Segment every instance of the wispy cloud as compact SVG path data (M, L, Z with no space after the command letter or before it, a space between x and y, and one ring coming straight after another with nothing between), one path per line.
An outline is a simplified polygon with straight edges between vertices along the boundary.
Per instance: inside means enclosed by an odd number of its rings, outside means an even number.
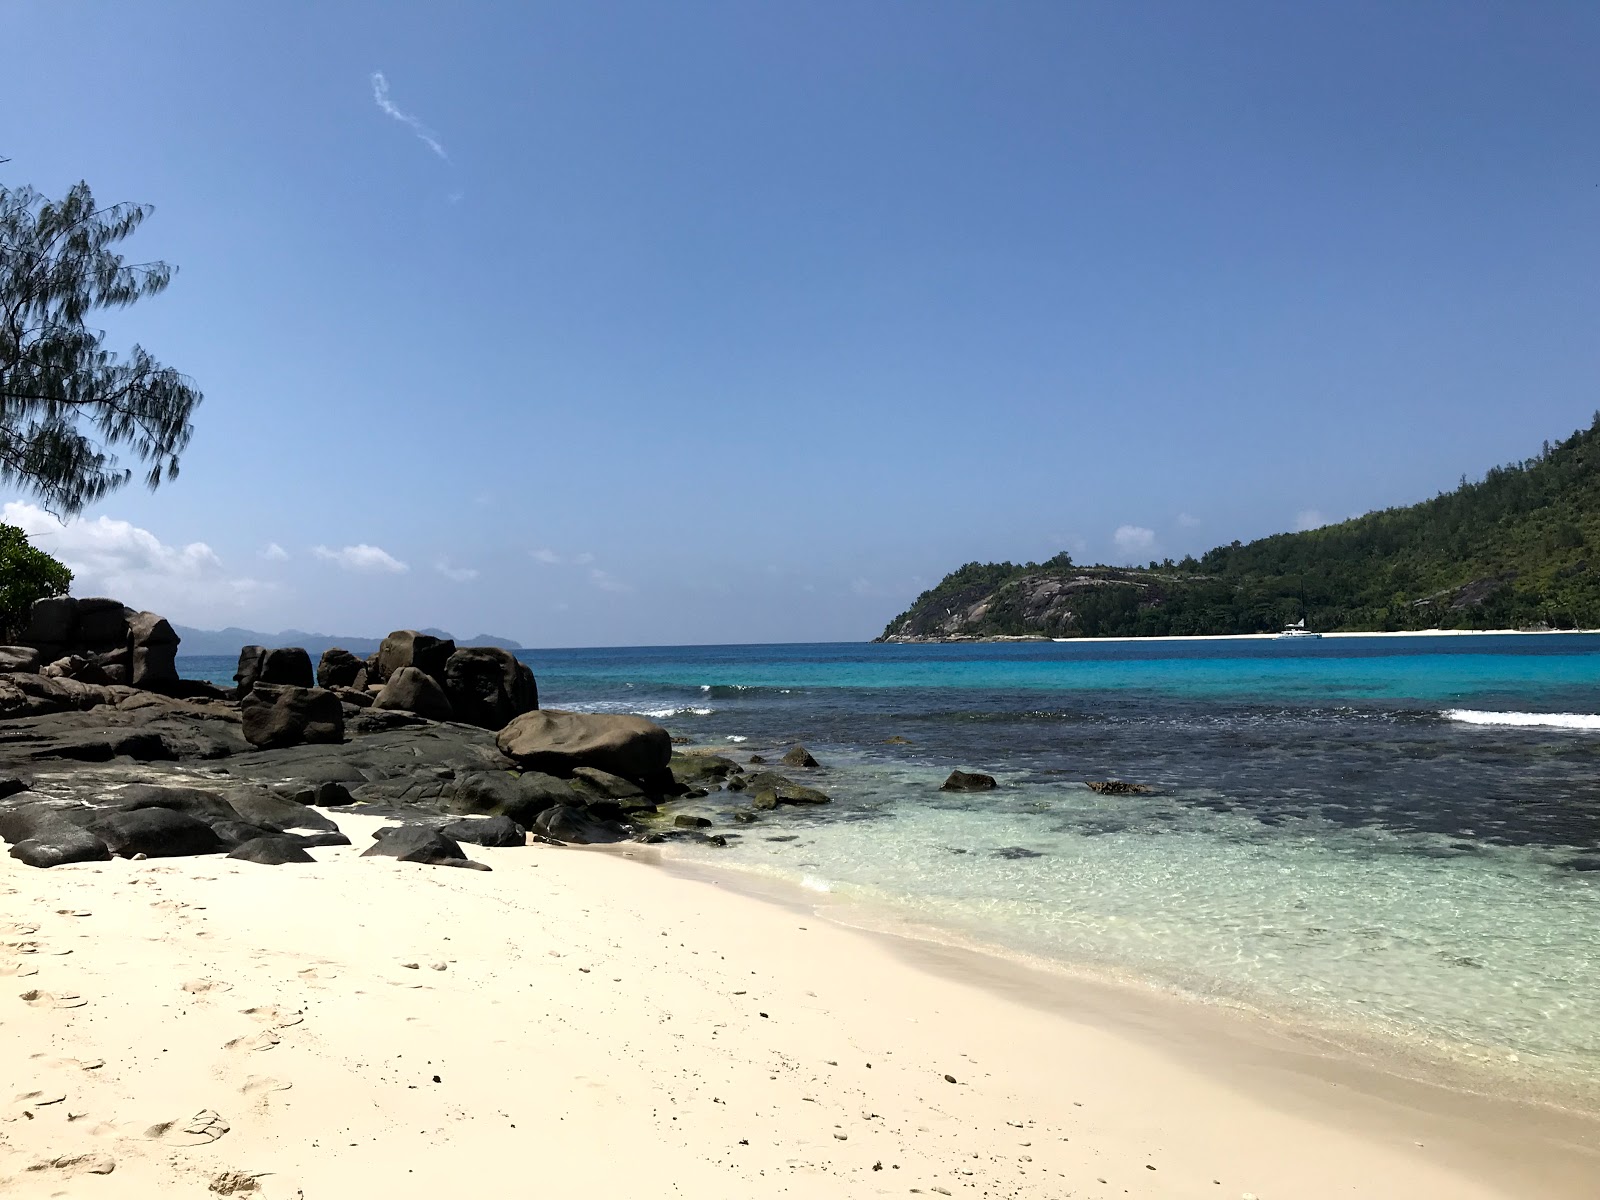
M390 98L389 84L383 72L375 71L370 77L374 101L381 112L407 126L439 159L449 162L448 154L435 134L417 118L404 112L394 104Z
M1149 553L1154 549L1156 540L1154 531L1148 528L1132 525L1121 525L1113 533L1113 542L1119 555L1126 561L1137 559Z
M344 547L336 550L322 545L315 546L312 551L316 557L336 564L346 570L371 573L376 572L403 573L409 570L408 565L394 557L379 547L363 543Z
M563 561L560 555L552 550L544 548L531 551L531 557L540 564L549 566L558 565Z
M452 567L448 560L441 560L435 564L435 569L446 578L453 582L460 583L474 582L479 576L480 572L476 569L464 567Z
M590 580L593 585L603 591L618 593L629 592L633 590L632 586L618 579L608 572L596 567L591 569L589 573Z
M276 562L287 561L290 557L289 553L279 544L275 542L271 542L259 552L257 556L267 561Z
M1329 519L1319 510L1310 509L1301 511L1296 515L1295 530L1303 532L1322 527L1330 523Z
M1184 512L1177 515L1177 522L1180 527L1185 528L1193 528L1198 526L1202 523L1199 518L1187 512Z

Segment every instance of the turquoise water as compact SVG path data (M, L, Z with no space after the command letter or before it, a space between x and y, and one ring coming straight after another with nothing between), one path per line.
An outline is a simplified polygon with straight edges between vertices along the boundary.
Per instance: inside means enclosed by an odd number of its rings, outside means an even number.
M722 805L704 809L730 837L727 849L674 847L671 852L791 883L989 944L1223 1003L1246 1005L1336 1034L1393 1040L1482 1074L1487 1088L1513 1078L1600 1091L1600 636L1550 636L904 646L838 645L528 651L546 706L649 713L676 733L742 758L804 741L826 767L809 779L835 797L825 810L780 810L753 826L731 824ZM955 767L995 774L999 790L965 796L939 792L938 783ZM1111 777L1152 786L1149 796L1098 796L1083 783Z

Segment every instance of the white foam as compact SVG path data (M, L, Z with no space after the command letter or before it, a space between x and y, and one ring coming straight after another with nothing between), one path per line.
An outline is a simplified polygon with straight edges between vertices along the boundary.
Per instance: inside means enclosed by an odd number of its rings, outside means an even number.
M748 740L748 736L732 735L728 735L725 740L735 743L741 743Z
M699 707L671 707L673 708L649 709L639 710L637 714L654 719L666 719L671 717L692 715L699 716L711 716L715 710L711 708Z
M1564 728L1571 729L1600 730L1600 714L1566 713L1535 713L1529 712L1452 709L1443 713L1447 719L1463 723L1488 726Z

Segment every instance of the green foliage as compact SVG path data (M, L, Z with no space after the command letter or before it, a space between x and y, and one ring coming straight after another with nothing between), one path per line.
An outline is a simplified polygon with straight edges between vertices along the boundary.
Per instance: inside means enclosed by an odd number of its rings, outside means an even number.
M1419 504L1376 512L1335 525L1214 548L1200 558L1139 568L1074 567L1054 560L1044 564L968 564L925 593L885 632L931 637L954 631L976 635L1121 636L1268 632L1302 618L1316 631L1600 627L1600 418L1591 427L1523 462L1493 469L1483 479Z
M72 572L64 565L43 551L31 545L25 533L16 527L0 523L0 637L9 643L19 636L26 624L32 603L39 598L67 594L73 577Z
M151 489L178 474L178 455L192 438L191 414L203 397L186 377L157 362L138 344L123 358L103 347L104 332L88 329L84 319L95 309L124 307L165 290L174 272L163 262L129 265L111 247L134 232L151 210L126 203L97 210L88 185L80 182L57 203L28 188L0 188L0 481L24 486L59 515L71 514L128 482L132 472L120 466L112 449L123 446L147 467L142 478Z

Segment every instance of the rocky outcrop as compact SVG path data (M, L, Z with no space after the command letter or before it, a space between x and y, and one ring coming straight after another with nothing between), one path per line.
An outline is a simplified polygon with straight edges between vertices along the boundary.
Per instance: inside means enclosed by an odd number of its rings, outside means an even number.
M812 769L819 767L819 763L804 745L796 744L781 758L784 764L793 767Z
M365 689L367 682L365 661L346 650L335 647L327 650L321 655L316 672L316 685L327 689L342 688Z
M466 819L443 826L439 832L457 841L489 847L522 846L526 844L526 831L522 825L507 816Z
M373 700L372 707L381 710L403 710L435 721L450 721L454 716L451 703L443 688L436 679L413 666L402 666L393 672Z
M501 752L522 766L567 777L579 767L593 767L649 788L670 780L671 738L666 729L646 718L628 715L579 713L545 709L522 714L501 730L496 740Z
M495 647L471 647L455 650L446 661L442 681L456 719L498 731L519 715L539 708L537 686L531 670L508 651Z
M64 664L53 673L59 677L80 677L86 682L163 690L179 681L175 660L179 639L169 622L155 613L134 610L117 600L99 597L74 598L69 596L44 598L34 602L20 647L5 655L4 670L36 670L55 664ZM37 661L29 665L20 650L33 650Z
M252 745L262 749L278 749L305 743L337 743L344 739L343 709L338 697L327 690L256 682L240 704L243 737Z
M820 790L798 784L777 773L764 771L738 778L739 789L747 793L754 808L758 810L769 810L781 805L812 805L829 803L832 798Z
M487 871L489 866L469 859L455 839L433 828L413 825L378 829L375 844L363 852L363 857L381 856L392 857L404 862L443 866L463 867Z
M995 778L987 774L954 770L940 787L940 791L955 792L974 792L992 790L998 786Z
M451 655L457 651L454 641L411 630L393 631L384 639L376 656L376 669L372 676L372 682L385 683L402 667L414 667L443 685L446 666Z

